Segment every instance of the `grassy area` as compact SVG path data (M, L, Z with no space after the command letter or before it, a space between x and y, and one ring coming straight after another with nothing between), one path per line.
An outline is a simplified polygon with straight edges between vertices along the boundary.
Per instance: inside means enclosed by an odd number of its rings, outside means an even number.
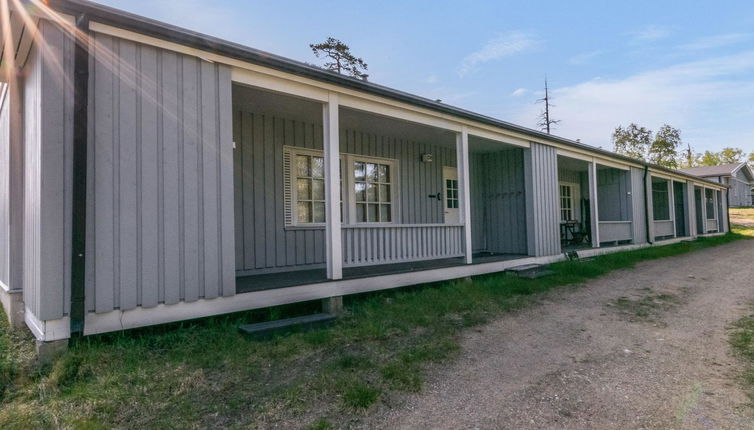
M629 268L640 261L673 256L754 235L754 229L739 229L734 233L671 245L605 255L589 260L552 264L553 275L535 280L522 279L502 274L477 277L470 282L451 282L346 298L347 314L331 328L292 334L267 341L252 341L237 333L239 324L311 312L318 304L305 304L80 339L50 367L34 368L29 364L30 339L0 326L0 429L53 427L84 428L136 427L141 428L234 427L254 428L297 427L323 429L348 426L381 403L388 402L400 393L421 391L427 369L453 359L458 352L460 335L468 328L535 302L543 293L559 286L578 284L614 270Z
M733 331L730 337L730 342L733 349L746 363L746 367L742 373L742 381L749 397L754 403L754 313L741 319L733 325ZM751 309L754 310L754 305Z
M754 227L754 207L743 207L739 208L732 208L729 210L731 223L734 224L741 224L746 225L750 227Z

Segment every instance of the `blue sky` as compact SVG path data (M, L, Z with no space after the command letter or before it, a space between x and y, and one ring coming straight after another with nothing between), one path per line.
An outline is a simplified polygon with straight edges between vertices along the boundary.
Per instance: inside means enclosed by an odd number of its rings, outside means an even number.
M615 126L635 122L655 130L666 122L682 130L682 138L698 152L732 146L754 152L754 1L704 2L648 1L606 2L398 1L368 2L336 1L161 0L99 0L108 5L302 61L317 62L307 45L333 35L350 45L354 53L368 61L371 81L533 128L542 107L534 101L541 97L544 77L548 76L554 104L553 116L562 121L553 133L611 150L610 135Z

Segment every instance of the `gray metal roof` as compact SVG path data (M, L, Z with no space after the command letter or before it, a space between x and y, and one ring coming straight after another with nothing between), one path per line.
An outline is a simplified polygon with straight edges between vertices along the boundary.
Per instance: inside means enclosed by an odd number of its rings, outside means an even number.
M388 87L331 72L315 66L189 30L86 0L49 0L50 7L75 16L84 15L88 19L168 41L189 46L242 61L325 82L421 107L536 138L588 151L608 157L634 163L697 180L700 177L639 160L569 139L549 134L449 105ZM709 184L719 186L720 184L702 179Z
M688 168L679 169L681 172L696 176L703 177L731 176L744 165L747 163L737 163L723 164L715 166L707 166Z

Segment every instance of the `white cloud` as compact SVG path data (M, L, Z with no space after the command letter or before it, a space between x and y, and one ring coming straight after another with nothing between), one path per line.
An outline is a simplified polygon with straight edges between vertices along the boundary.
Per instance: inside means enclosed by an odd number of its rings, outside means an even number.
M657 40L662 39L667 37L671 34L671 30L669 28L657 25L648 25L629 33L633 37L632 42L637 43L648 42Z
M601 55L605 52L601 50L595 50L576 55L572 57L568 60L569 64L574 65L580 65L588 62L596 57Z
M511 93L511 96L516 97L522 96L528 93L530 91L524 88L518 88Z
M440 80L438 76L434 74L430 74L432 75L427 76L424 81L427 84L436 84L440 82Z
M610 136L616 126L635 122L655 130L665 122L682 130L684 139L698 150L705 148L715 149L724 146L751 146L754 133L754 106L751 101L754 97L754 80L740 78L741 74L754 74L754 50L733 55L680 64L637 74L621 79L595 79L575 85L552 90L554 107L553 117L562 121L555 134L570 138L579 139L588 144L610 147ZM533 127L541 106L523 105L516 122Z
M723 47L743 42L752 39L752 33L728 33L700 38L687 44L681 45L681 49L697 51L700 50L705 50Z
M477 68L479 64L499 59L534 49L539 46L541 42L529 34L519 31L512 31L498 36L486 42L484 46L478 50L470 54L463 59L458 69L459 76L463 77Z

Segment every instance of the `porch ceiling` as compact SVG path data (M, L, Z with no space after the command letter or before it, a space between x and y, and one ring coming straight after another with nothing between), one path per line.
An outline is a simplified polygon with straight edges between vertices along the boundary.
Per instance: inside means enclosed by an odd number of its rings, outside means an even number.
M585 161L560 155L558 157L558 168L574 171L588 171L589 163Z

